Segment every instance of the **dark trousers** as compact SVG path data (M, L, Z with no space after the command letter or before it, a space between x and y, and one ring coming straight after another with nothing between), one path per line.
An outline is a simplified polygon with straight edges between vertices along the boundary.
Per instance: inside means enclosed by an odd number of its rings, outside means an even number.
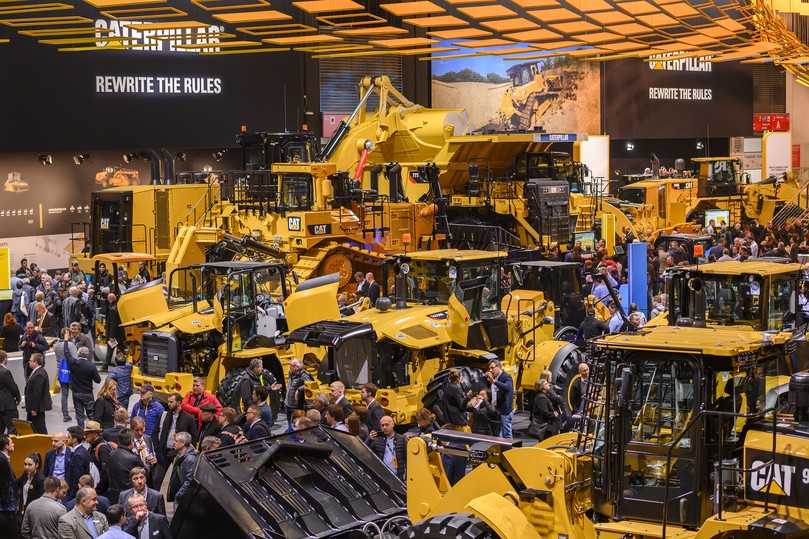
M94 402L92 394L76 393L74 390L73 395L73 400L76 418L78 426L83 429L86 419L93 417L94 406Z
M20 537L19 532L19 522L17 513L8 511L0 511L0 537L11 539L17 539Z
M13 424L13 420L18 418L18 413L16 409L0 411L0 435L7 431L8 435L17 434Z
M60 383L61 410L63 415L63 420L68 421L70 416L68 408L70 388L69 384L64 383Z
M176 455L174 450L167 451L164 459L160 459L151 467L150 472L149 483L150 487L156 490L160 490L160 488L170 465L173 461Z
M31 411L27 410L27 420L32 423L33 432L37 434L48 434L46 425L45 416L45 411L37 411L36 416L32 416Z
M450 485L454 485L465 476L466 470L466 458L459 456L445 454L441 456L445 472Z

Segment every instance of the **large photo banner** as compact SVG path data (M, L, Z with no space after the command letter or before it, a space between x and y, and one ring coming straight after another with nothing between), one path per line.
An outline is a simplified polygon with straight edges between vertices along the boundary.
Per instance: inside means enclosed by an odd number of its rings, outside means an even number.
M752 135L753 86L750 66L735 62L712 63L706 58L682 58L670 53L648 60L623 60L606 63L604 69L604 103L605 129L614 139L677 138L698 138L744 136Z
M436 61L432 62L432 106L444 108L462 108L467 111L470 131L494 131L543 130L547 132L583 133L600 134L600 66L596 63L588 63L566 58L512 61L499 56L481 56Z

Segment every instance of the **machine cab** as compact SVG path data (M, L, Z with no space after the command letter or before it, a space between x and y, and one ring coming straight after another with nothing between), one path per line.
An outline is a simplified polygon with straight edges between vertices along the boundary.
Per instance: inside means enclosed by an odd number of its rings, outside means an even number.
M731 196L741 194L741 185L747 176L741 174L741 160L734 158L695 158L691 159L696 169L695 173L698 179L698 197Z
M555 307L555 327L560 328L567 326L578 327L584 319L585 315L580 276L581 264L574 262L559 262L542 260L522 262L510 266L510 271L512 288L537 291L541 291L545 299L553 302Z
M796 305L801 266L799 264L751 261L746 262L729 261L675 269L669 273L668 285L669 309L669 325L741 325L748 326L757 331L770 332L780 332L794 327L796 315Z
M169 278L169 307L176 308L192 303L194 312L211 315L214 326L221 323L221 330L227 337L228 355L241 350L261 346L271 346L276 338L287 330L283 302L287 295L286 266L282 264L275 264L248 262L217 262L180 268L173 271Z

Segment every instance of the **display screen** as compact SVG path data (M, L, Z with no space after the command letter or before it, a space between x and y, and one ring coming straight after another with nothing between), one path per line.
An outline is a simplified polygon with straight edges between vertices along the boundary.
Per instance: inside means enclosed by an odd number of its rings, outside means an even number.
M714 223L717 226L727 225L730 220L730 215L728 210L715 209L715 210L710 209L705 211L705 216L704 223L706 227L712 219Z
M673 54L650 61L622 60L604 63L604 112L606 132L614 139L731 137L752 135L753 91L751 66L733 62L711 63L702 58L685 58L669 60Z
M595 249L595 232L591 231L586 232L574 233L574 239L575 243L580 243L583 251L591 251Z

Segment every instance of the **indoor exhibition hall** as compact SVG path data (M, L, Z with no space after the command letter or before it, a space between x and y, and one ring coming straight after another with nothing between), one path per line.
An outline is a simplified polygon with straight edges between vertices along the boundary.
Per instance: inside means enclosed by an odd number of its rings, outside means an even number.
M0 539L809 539L809 4L794 0L0 0L0 65L3 69L0 169Z

